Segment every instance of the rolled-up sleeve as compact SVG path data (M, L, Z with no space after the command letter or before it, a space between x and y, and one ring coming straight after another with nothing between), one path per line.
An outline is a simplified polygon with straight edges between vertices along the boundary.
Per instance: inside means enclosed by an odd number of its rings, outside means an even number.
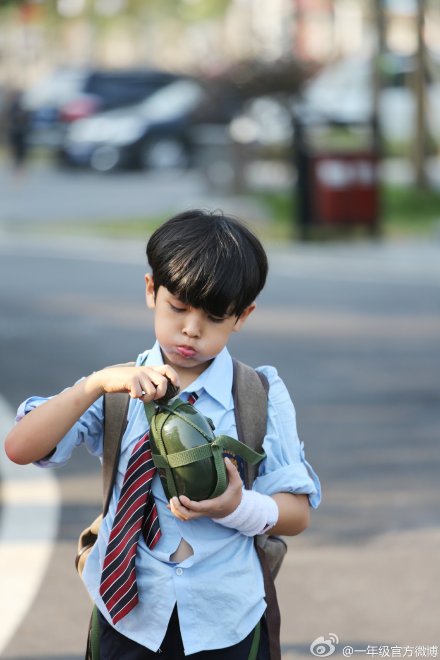
M253 488L258 492L271 495L281 492L290 492L296 494L307 494L312 508L317 508L321 499L321 488L319 479L311 466L305 459L304 445L299 439L297 431L295 409L286 387L274 367L262 367L257 369L265 374L269 382L269 390L267 430L263 445L266 455L265 460L261 463L258 476L254 482Z
M60 441L57 446L53 454L46 458L35 462L35 465L42 467L61 467L67 463L74 449L82 444L84 444L91 455L102 457L103 437L103 398L101 397L89 408L85 412ZM18 408L16 418L17 423L27 414L34 409L48 401L51 397L46 398L37 396L32 396L24 401Z

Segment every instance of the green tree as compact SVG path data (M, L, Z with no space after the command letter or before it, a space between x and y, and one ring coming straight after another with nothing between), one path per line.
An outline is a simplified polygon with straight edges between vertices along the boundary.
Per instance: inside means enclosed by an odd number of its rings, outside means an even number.
M164 16L178 16L179 18L189 22L211 18L221 17L225 12L227 8L230 4L232 0L129 0L129 11L135 13L140 13L151 12L152 14Z

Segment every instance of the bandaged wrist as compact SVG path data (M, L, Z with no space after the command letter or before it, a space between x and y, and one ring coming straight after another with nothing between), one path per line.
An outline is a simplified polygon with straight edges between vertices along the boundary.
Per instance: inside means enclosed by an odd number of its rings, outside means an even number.
M215 518L214 521L219 524L236 530L247 536L253 536L264 533L271 529L277 522L279 514L278 506L272 497L250 490L243 489L242 494L242 498L240 503L236 509L230 514L221 518Z

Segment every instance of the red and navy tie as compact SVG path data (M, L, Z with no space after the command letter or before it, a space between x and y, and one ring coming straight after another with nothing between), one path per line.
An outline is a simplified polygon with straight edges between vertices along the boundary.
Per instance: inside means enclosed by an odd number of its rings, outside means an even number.
M134 608L138 602L135 561L138 539L142 528L148 546L152 549L160 537L159 521L155 503L151 491L151 483L156 469L152 459L148 432L135 446L128 464L106 552L101 579L100 594L114 623L120 620Z
M147 545L151 549L155 546L161 535L157 510L151 490L152 480L156 470L152 458L148 432L136 444L128 463L107 548L101 577L100 594L114 624L127 615L138 603L138 596L135 561L139 536L142 530ZM197 395L191 394L187 401L192 404L197 400Z

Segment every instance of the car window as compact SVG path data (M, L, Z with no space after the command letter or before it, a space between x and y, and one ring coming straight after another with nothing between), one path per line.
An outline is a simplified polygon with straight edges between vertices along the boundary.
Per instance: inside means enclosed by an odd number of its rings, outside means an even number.
M169 82L169 77L165 75L137 75L125 74L121 75L101 74L94 74L88 80L84 90L86 93L93 94L99 97L103 102L103 107L111 107L122 103L127 105L140 101L157 89Z
M88 80L84 91L87 93L92 93L104 97L114 96L115 94L138 87L142 87L143 81L129 78L111 77L105 76L105 77L94 75Z

